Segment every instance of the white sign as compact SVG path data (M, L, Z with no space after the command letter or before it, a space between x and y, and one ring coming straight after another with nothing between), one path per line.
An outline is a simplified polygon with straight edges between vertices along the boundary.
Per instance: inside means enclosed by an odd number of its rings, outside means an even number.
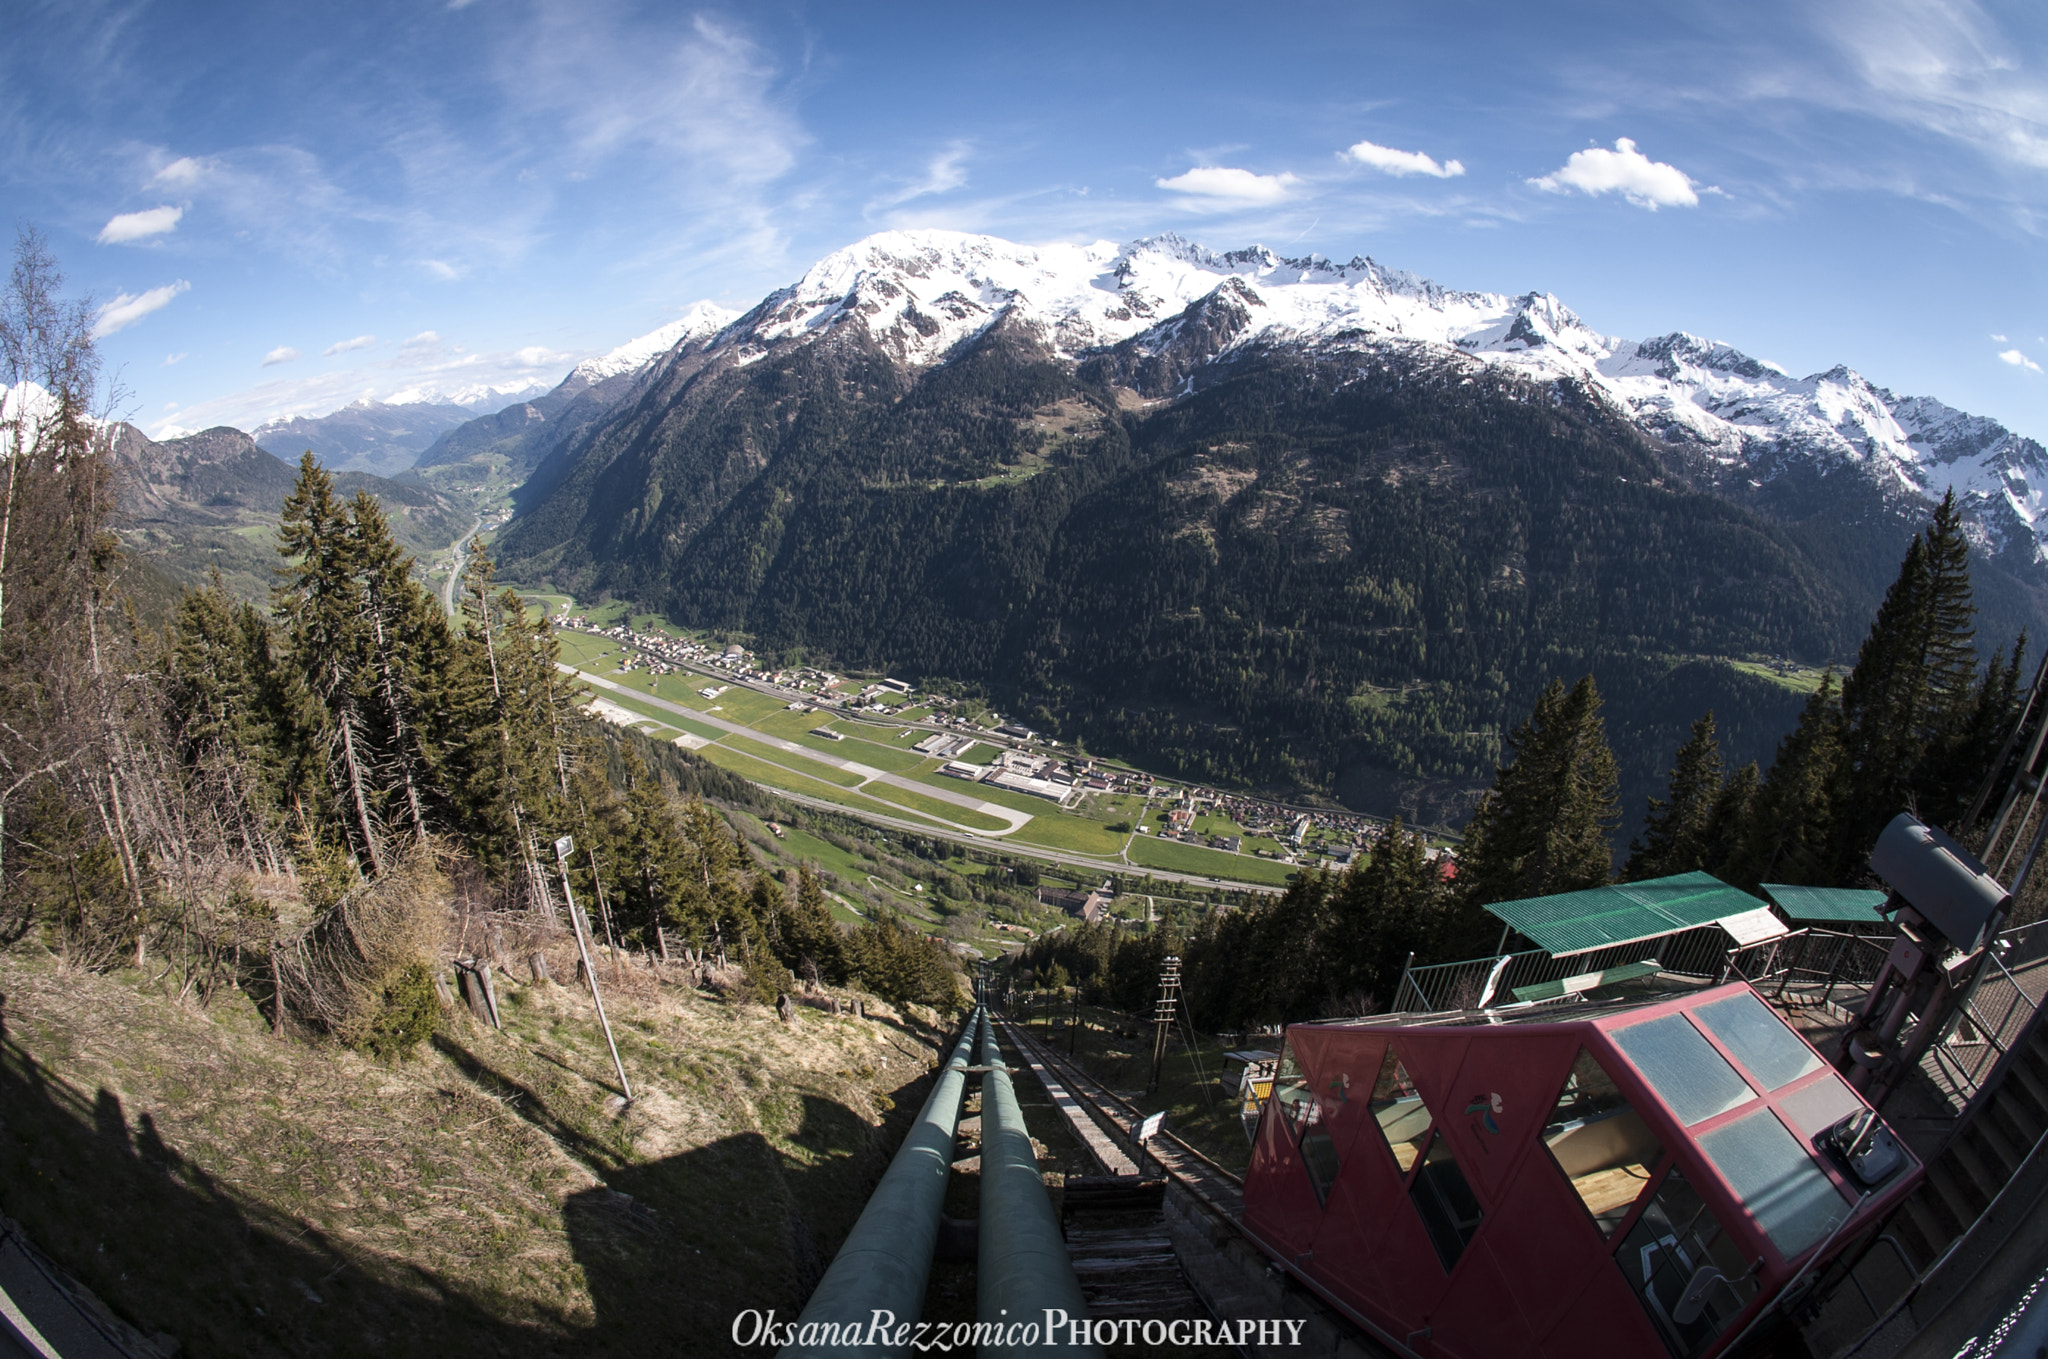
M1141 1143L1148 1142L1158 1134L1162 1127L1165 1116L1164 1110L1147 1116L1140 1125L1135 1137Z
M575 846L572 836L564 836L555 841L554 848L559 858L566 858L573 853Z

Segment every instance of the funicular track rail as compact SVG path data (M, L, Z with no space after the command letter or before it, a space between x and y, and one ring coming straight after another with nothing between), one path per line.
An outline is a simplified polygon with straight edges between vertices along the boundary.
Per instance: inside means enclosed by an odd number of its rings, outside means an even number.
M1173 1181L1240 1230L1243 1211L1243 1179L1164 1128L1144 1146L1144 1154ZM1135 1154L1129 1132L1144 1117L1138 1109L1066 1058L1057 1054L1005 1018L997 1019L1007 1038L1021 1052L1046 1066L1107 1130Z

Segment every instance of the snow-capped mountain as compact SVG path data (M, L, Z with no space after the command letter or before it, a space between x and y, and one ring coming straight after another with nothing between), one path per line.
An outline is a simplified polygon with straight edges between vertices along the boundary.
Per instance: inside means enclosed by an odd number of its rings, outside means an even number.
M556 384L551 380L536 378L525 381L494 384L486 383L418 384L402 389L383 399L381 404L393 406L418 404L451 405L481 413L488 413L547 392ZM368 404L367 400L353 404Z
M619 346L605 354L578 364L571 374L590 383L636 371L681 343L714 335L739 318L740 313L701 300L689 307L680 319Z
M1843 366L1800 379L1724 344L1677 332L1636 342L1595 331L1554 296L1457 291L1361 257L1340 265L1318 256L1290 260L1260 246L1219 254L1172 235L1116 244L1026 246L983 235L921 229L880 233L834 253L739 319L709 306L594 363L616 372L676 346L746 365L787 347L856 325L900 363L917 368L937 363L999 322L1028 329L1060 356L1078 360L1116 350L1111 373L1154 398L1182 395L1248 347L1296 347L1328 352L1395 349L1500 368L1540 383L1572 382L1605 400L1650 435L1719 477L1758 484L1799 465L1855 469L1890 496L1929 503L1954 488L1985 547L2020 547L2031 562L2048 562L2048 450L1986 419L1956 411L1929 397L1897 397Z

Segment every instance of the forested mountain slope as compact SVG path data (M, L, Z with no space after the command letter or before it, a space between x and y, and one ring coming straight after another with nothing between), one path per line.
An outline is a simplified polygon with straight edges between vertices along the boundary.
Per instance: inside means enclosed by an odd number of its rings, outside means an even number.
M289 458L310 450L328 467L391 476L410 468L421 453L446 432L467 423L477 414L464 406L444 401L421 401L390 404L365 399L318 418L295 417L270 421L258 427L252 435L262 446Z
M1094 297L1048 304L1044 279L1014 278L971 297L931 257L786 289L719 333L679 344L606 419L553 455L500 545L509 571L586 595L623 594L687 624L743 632L765 649L804 648L849 664L981 683L1006 705L1100 748L1168 763L1194 776L1325 794L1367 809L1449 819L1491 773L1501 731L1552 675L1597 674L1634 809L1694 717L1713 706L1732 760L1763 759L1797 712L1799 692L1728 665L1728 658L1781 655L1811 664L1847 660L1923 511L1876 480L1822 474L1823 456L1795 459L1788 436L1739 456L1782 463L1771 477L1736 476L1725 445L1674 438L1615 395L1615 379L1526 354L1537 331L1429 339L1414 317L1302 333L1261 314L1299 301L1231 274L1174 313L1164 311L1201 257L1161 282L1148 256L1113 276L1134 310L1121 317ZM2028 546L1981 519L1983 640L1996 646L2039 613ZM1486 311L1479 301L1381 272L1375 295L1431 315ZM1513 342L1512 362L1472 351Z
M172 580L185 585L201 585L211 570L219 569L235 595L267 601L278 561L274 538L280 512L297 473L238 429L220 427L156 443L125 423L115 429L112 448L118 509L112 520L128 552L147 561ZM423 558L452 544L474 521L466 506L435 490L358 472L337 472L334 481L344 495L367 489L382 503L396 539Z

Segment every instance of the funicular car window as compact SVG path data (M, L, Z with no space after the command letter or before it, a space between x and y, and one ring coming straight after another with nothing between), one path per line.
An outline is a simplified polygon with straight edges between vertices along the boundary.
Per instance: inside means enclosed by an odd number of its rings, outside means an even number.
M1481 1223L1482 1210L1454 1156L1440 1134L1431 1143L1409 1193L1446 1271L1454 1266Z
M1581 1048L1541 1136L1546 1148L1605 1236L1612 1236L1646 1186L1663 1152L1657 1138L1595 1058Z
M1691 1125L1735 1108L1755 1097L1747 1083L1682 1013L1673 1013L1612 1032L1611 1037L1682 1124Z
M1852 1207L1805 1147L1766 1107L1697 1137L1701 1147L1781 1253L1790 1259L1820 1241L1846 1217Z
M1747 991L1699 1008L1695 1017L1769 1090L1775 1090L1822 1066L1820 1058L1757 995Z
M1404 1177L1414 1167L1429 1137L1434 1118L1402 1064L1395 1048L1390 1044L1383 1060L1372 1091L1369 1107L1374 1122Z
M1290 1137L1298 1137L1306 1124L1314 1102L1305 1077L1296 1059L1293 1043L1288 1042L1283 1045L1282 1054L1276 1069L1271 1103L1286 1121L1285 1125Z
M1308 1121L1298 1143L1302 1159L1319 1202L1325 1205L1340 1168L1340 1156L1331 1131L1339 1110L1350 1098L1353 1081L1349 1073L1340 1070L1321 1077L1321 1091L1309 1103Z
M1616 1262L1674 1355L1687 1359L1704 1351L1755 1296L1757 1288L1751 1264L1683 1176L1674 1168L1660 1183L1616 1253Z

